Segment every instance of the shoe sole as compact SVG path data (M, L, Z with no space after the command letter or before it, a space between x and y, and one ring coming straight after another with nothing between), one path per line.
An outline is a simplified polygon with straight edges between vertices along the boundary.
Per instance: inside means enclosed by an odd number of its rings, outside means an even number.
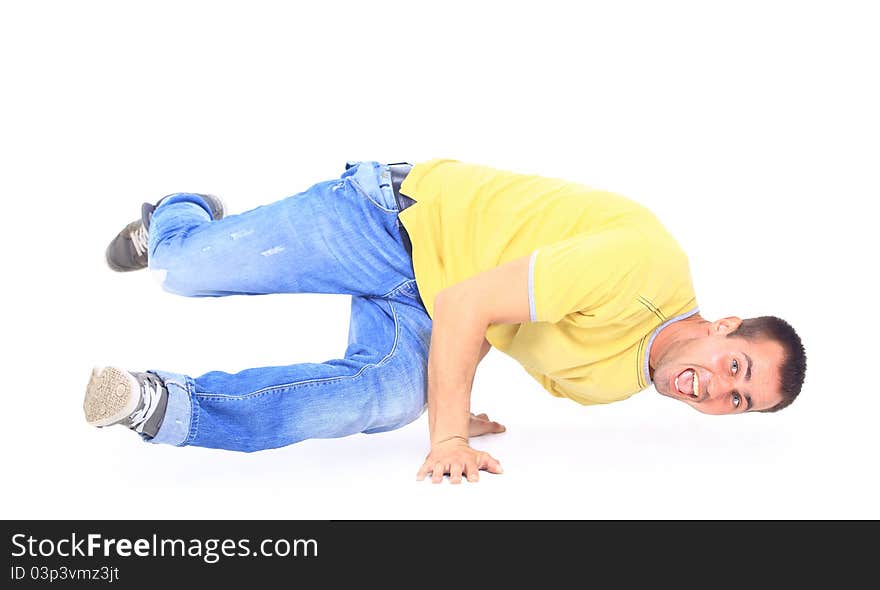
M96 367L92 372L87 388L83 406L86 419L89 424L98 427L106 426L120 422L129 416L135 411L139 397L140 386L136 379L129 372L113 367L100 368Z

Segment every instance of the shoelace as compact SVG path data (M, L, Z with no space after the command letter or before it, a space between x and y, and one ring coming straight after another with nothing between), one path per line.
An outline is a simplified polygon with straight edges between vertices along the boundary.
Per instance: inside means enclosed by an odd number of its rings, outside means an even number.
M156 410L161 397L159 385L151 382L150 380L146 380L141 384L141 388L144 405L138 410L133 413L130 419L130 427L141 434L147 422Z
M137 255L140 256L147 252L148 244L148 231L144 225L140 223L135 230L130 233L131 239L136 251Z

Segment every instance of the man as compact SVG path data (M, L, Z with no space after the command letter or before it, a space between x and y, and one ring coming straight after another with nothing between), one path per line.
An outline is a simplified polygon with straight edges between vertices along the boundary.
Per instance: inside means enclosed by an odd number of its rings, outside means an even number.
M177 193L143 206L141 219L126 226L107 248L107 262L117 272L150 267L168 291L187 296L310 292L352 295L348 345L343 357L325 362L249 369L236 374L214 371L197 378L161 370L133 372L113 367L94 369L83 405L88 422L96 426L124 423L150 442L249 451L278 447L306 439L388 431L412 422L428 407L431 449L416 477L439 483L447 473L453 483L478 480L479 470L502 473L498 460L469 446L470 437L504 430L503 426L469 410L469 400L476 367L492 345L516 359L549 393L587 405L623 400L653 384L659 392L711 415L777 411L791 403L803 385L806 359L800 339L788 323L773 316L749 319L727 317L710 323L699 315L686 256L651 211L625 197L563 180L523 174L439 158L414 165L349 162L340 178L315 184L301 193L239 215L225 217L221 201L210 195Z

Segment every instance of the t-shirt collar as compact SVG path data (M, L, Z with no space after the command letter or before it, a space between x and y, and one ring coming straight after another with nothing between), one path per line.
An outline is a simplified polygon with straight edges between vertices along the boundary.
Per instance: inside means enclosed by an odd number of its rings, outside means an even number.
M669 324L689 317L699 312L699 306L693 309L668 320L663 323L654 330L645 349L643 365L644 378L647 385L651 385L653 381L650 376L649 362L651 349L654 341L658 333Z

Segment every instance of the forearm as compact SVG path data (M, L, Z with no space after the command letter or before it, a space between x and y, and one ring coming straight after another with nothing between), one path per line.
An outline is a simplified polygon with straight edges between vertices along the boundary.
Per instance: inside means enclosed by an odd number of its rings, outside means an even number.
M475 314L473 306L469 306L451 291L436 299L428 363L428 407L431 444L454 437L468 438L471 388L477 365L489 348L484 336L488 325Z

